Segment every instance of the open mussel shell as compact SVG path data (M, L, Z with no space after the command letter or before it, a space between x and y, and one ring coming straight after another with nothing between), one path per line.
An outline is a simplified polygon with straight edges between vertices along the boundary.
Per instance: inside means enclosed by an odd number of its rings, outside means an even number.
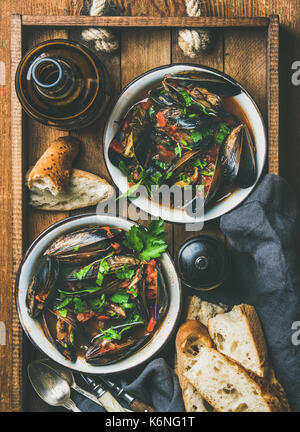
M55 335L52 334L48 326L47 320L44 314L42 316L42 327L47 338L59 351L66 359L72 361L70 362L75 362L77 358L77 351L79 347L77 345L76 340L79 334L81 337L85 336L83 330L80 325L75 319L71 311L68 310L66 317L61 316L58 311L53 311L52 309L48 309L48 312L56 316L57 319L55 327Z
M108 156L110 160L115 166L119 167L119 163L123 160L128 168L135 165L138 163L145 167L150 158L151 122L144 102L140 102L133 106L126 115L123 121L120 129L110 144L108 152Z
M194 161L203 154L203 150L195 150L185 154L169 169L170 173L173 168L173 175L166 181L175 186L182 188L189 187L190 193L186 193L176 205L185 210L189 214L193 216L211 201L215 196L222 182L223 175L220 160L220 146L215 144L215 157L214 162L210 163L210 168L214 170L213 174L209 183L202 186L200 180L203 178L200 171L199 177L194 180L194 184L189 185L180 180L181 174L189 172L190 169ZM198 168L193 168L193 176Z
M194 117L190 117L186 114L185 114L183 109L172 107L161 111L167 121L171 125L176 125L177 128L187 130L197 130L201 128L208 127L212 125L213 121L209 116L205 116L199 115Z
M109 252L112 248L110 244L114 242L123 234L123 230L116 228L93 226L75 231L60 237L45 251L44 255L55 256L58 261L65 263L79 264L84 263L94 258Z
M183 86L189 86L191 85L206 89L210 92L214 93L221 97L235 96L241 93L241 87L231 82L225 78L220 76L215 75L211 73L193 70L191 71L177 72L173 74L169 74L164 76L164 82L170 85L171 84L177 81L181 82Z
M250 187L255 183L257 175L256 156L255 147L250 133L246 125L241 124L234 128L224 144L222 151L221 163L223 171L223 175L226 180L233 183L242 188L246 188Z
M42 258L42 259L37 268L36 272L33 276L32 281L28 289L27 294L26 300L28 311L31 317L34 318L38 317L41 312L46 308L52 298L55 291L55 285L58 278L59 272L59 263L55 257L50 256L46 256Z
M157 323L160 324L163 318L166 314L168 309L169 303L169 298L167 286L164 277L163 273L159 265L157 265L158 277L158 290L155 302L155 312L154 316Z
M94 262L88 265L90 266L86 272L82 271L88 266L82 268L78 268L74 270L68 275L67 275L65 280L68 282L72 282L83 281L89 280L96 279L102 259L99 259ZM124 255L114 255L106 258L106 263L109 265L110 269L108 273L109 274L119 269L126 265L130 268L138 266L141 262L137 258ZM78 276L83 273L82 277Z
M166 171L162 182L169 185L174 184L180 172L183 172L186 165L189 162L201 154L202 150L200 149L196 149L198 150L194 150L186 152L182 157L177 157L176 159L169 167ZM173 176L169 177L169 175L171 172Z
M174 105L174 98L162 87L158 87L160 88L154 89L149 91L149 97L152 102L157 105L163 107L173 107Z
M96 365L103 365L112 364L124 359L130 355L146 343L147 339L149 339L152 335L147 334L142 337L138 339L134 338L130 338L125 342L117 344L117 346L110 350L102 350L102 344L97 339L88 349L85 355L86 362Z

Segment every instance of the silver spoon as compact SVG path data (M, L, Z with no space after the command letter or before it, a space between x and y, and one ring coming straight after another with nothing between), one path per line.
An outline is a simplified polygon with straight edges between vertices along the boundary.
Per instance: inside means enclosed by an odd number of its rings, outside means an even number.
M61 378L61 376L52 368L40 361L34 361L28 365L27 370L29 379L33 387L39 396L48 404L54 406L62 406L75 412L82 412L70 398L71 391L70 386L66 380Z
M68 382L69 386L71 387L77 392L88 398L97 404L101 406L102 406L96 397L91 393L85 390L76 384L74 376L71 370L59 366L49 359L46 358L39 361L41 362L55 370L60 377Z

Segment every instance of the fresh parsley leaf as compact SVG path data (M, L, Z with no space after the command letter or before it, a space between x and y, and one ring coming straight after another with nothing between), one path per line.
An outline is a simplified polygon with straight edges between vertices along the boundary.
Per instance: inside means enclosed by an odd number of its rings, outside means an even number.
M61 309L58 311L61 317L66 318L68 313L67 309Z
M72 275L76 278L76 279L81 280L85 277L90 269L94 263L92 263L84 267L77 272Z
M126 238L123 242L125 246L126 246L130 249L140 252L143 248L143 243L140 237L140 234L139 227L135 225L133 225L129 231L125 233Z
M227 125L226 123L221 123L219 127L219 129L216 138L216 143L219 145L223 144L223 143L228 136L230 134L231 130Z
M98 291L102 288L98 286L96 287L87 287L81 290L74 292L76 291L66 291L58 289L58 292L61 293L65 294L67 296L73 296L83 294L93 293Z
M188 93L187 92L183 90L179 90L180 94L183 96L185 103L186 107L188 107L192 105L192 100Z
M74 313L76 314L83 313L88 309L88 305L86 301L78 297L74 297L73 299L74 307Z
M155 162L157 166L158 166L162 169L164 170L167 169L168 165L167 163L156 160Z
M138 294L134 288L133 286L129 288L128 287L129 292L133 295L132 296L136 298Z
M117 200L127 197L131 196L132 195L137 191L139 187L142 182L143 179L140 179L136 184L131 187L124 193L118 196Z
M114 294L110 297L111 302L119 304L127 304L129 299L129 295L127 294L125 294L118 292Z
M156 173L151 176L151 178L152 182L156 185L159 185L162 179L163 175L160 171L154 172Z
M132 279L132 278L135 273L135 271L134 270L129 268L127 264L125 264L121 269L117 269L115 272L115 276L116 275L118 279Z
M124 245L140 253L140 259L148 261L152 258L156 258L160 257L163 252L167 249L167 245L165 241L167 236L165 229L164 224L162 219L152 220L147 229L145 226L133 226L126 234L126 238L124 241Z
M153 245L148 247L144 250L142 252L139 257L143 260L149 261L149 260L153 258L157 258L161 256L166 250L167 249L167 245L165 244L158 245L153 244Z
M72 300L72 298L68 297L66 298L62 301L62 302L58 304L53 307L53 310L59 310L66 307Z
M179 156L180 158L182 155L182 149L179 142L178 144L177 142L177 145L175 149L175 154Z
M101 312L104 307L105 307L107 303L105 299L105 295L103 293L100 298L96 298L92 299L89 300L89 304L91 308L94 312Z

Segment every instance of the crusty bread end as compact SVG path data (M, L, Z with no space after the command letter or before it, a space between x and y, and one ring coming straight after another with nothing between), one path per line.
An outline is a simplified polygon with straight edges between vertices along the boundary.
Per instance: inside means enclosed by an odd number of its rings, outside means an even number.
M47 149L27 175L26 180L28 188L43 191L47 191L56 196L70 180L72 169L72 163L79 151L79 140L70 136L63 136L54 141L54 143Z
M41 210L60 211L68 211L94 205L112 198L115 192L114 188L105 180L91 173L77 169L73 169L71 177L69 182L58 194L54 195L48 190L42 190L33 186L30 192L30 203L32 206Z

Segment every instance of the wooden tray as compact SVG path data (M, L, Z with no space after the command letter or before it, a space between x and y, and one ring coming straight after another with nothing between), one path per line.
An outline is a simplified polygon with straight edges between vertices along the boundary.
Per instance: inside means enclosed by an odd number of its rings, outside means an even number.
M165 64L187 62L191 63L191 59L184 56L177 44L177 28L205 27L215 29L215 40L213 52L195 57L193 63L209 66L225 72L240 82L250 93L256 101L268 126L268 135L269 141L267 170L276 175L279 171L278 125L279 119L278 61L279 37L279 16L271 16L267 18L175 18L138 17L32 16L13 15L11 26L12 94L11 117L12 121L13 201L13 281L24 251L36 236L51 224L68 216L68 212L61 213L36 211L27 205L27 193L24 187L24 174L29 166L33 164L55 138L67 133L54 130L31 120L23 114L15 92L14 79L17 66L24 52L38 43L51 38L64 38L79 39L82 27L96 26L117 28L120 34L121 48L117 54L99 54L110 74L114 101L123 87L136 76L152 68ZM13 410L38 410L41 406L23 375L23 365L34 358L39 357L37 351L22 334L15 307L13 304L13 320L12 387ZM110 180L103 160L100 139L105 118L92 127L72 134L83 141L83 150L79 168L85 169ZM187 237L182 226L167 224L169 235L169 245L171 253L175 253L178 247ZM212 223L206 225L205 230L211 230ZM26 398L22 404L22 396L26 390Z

